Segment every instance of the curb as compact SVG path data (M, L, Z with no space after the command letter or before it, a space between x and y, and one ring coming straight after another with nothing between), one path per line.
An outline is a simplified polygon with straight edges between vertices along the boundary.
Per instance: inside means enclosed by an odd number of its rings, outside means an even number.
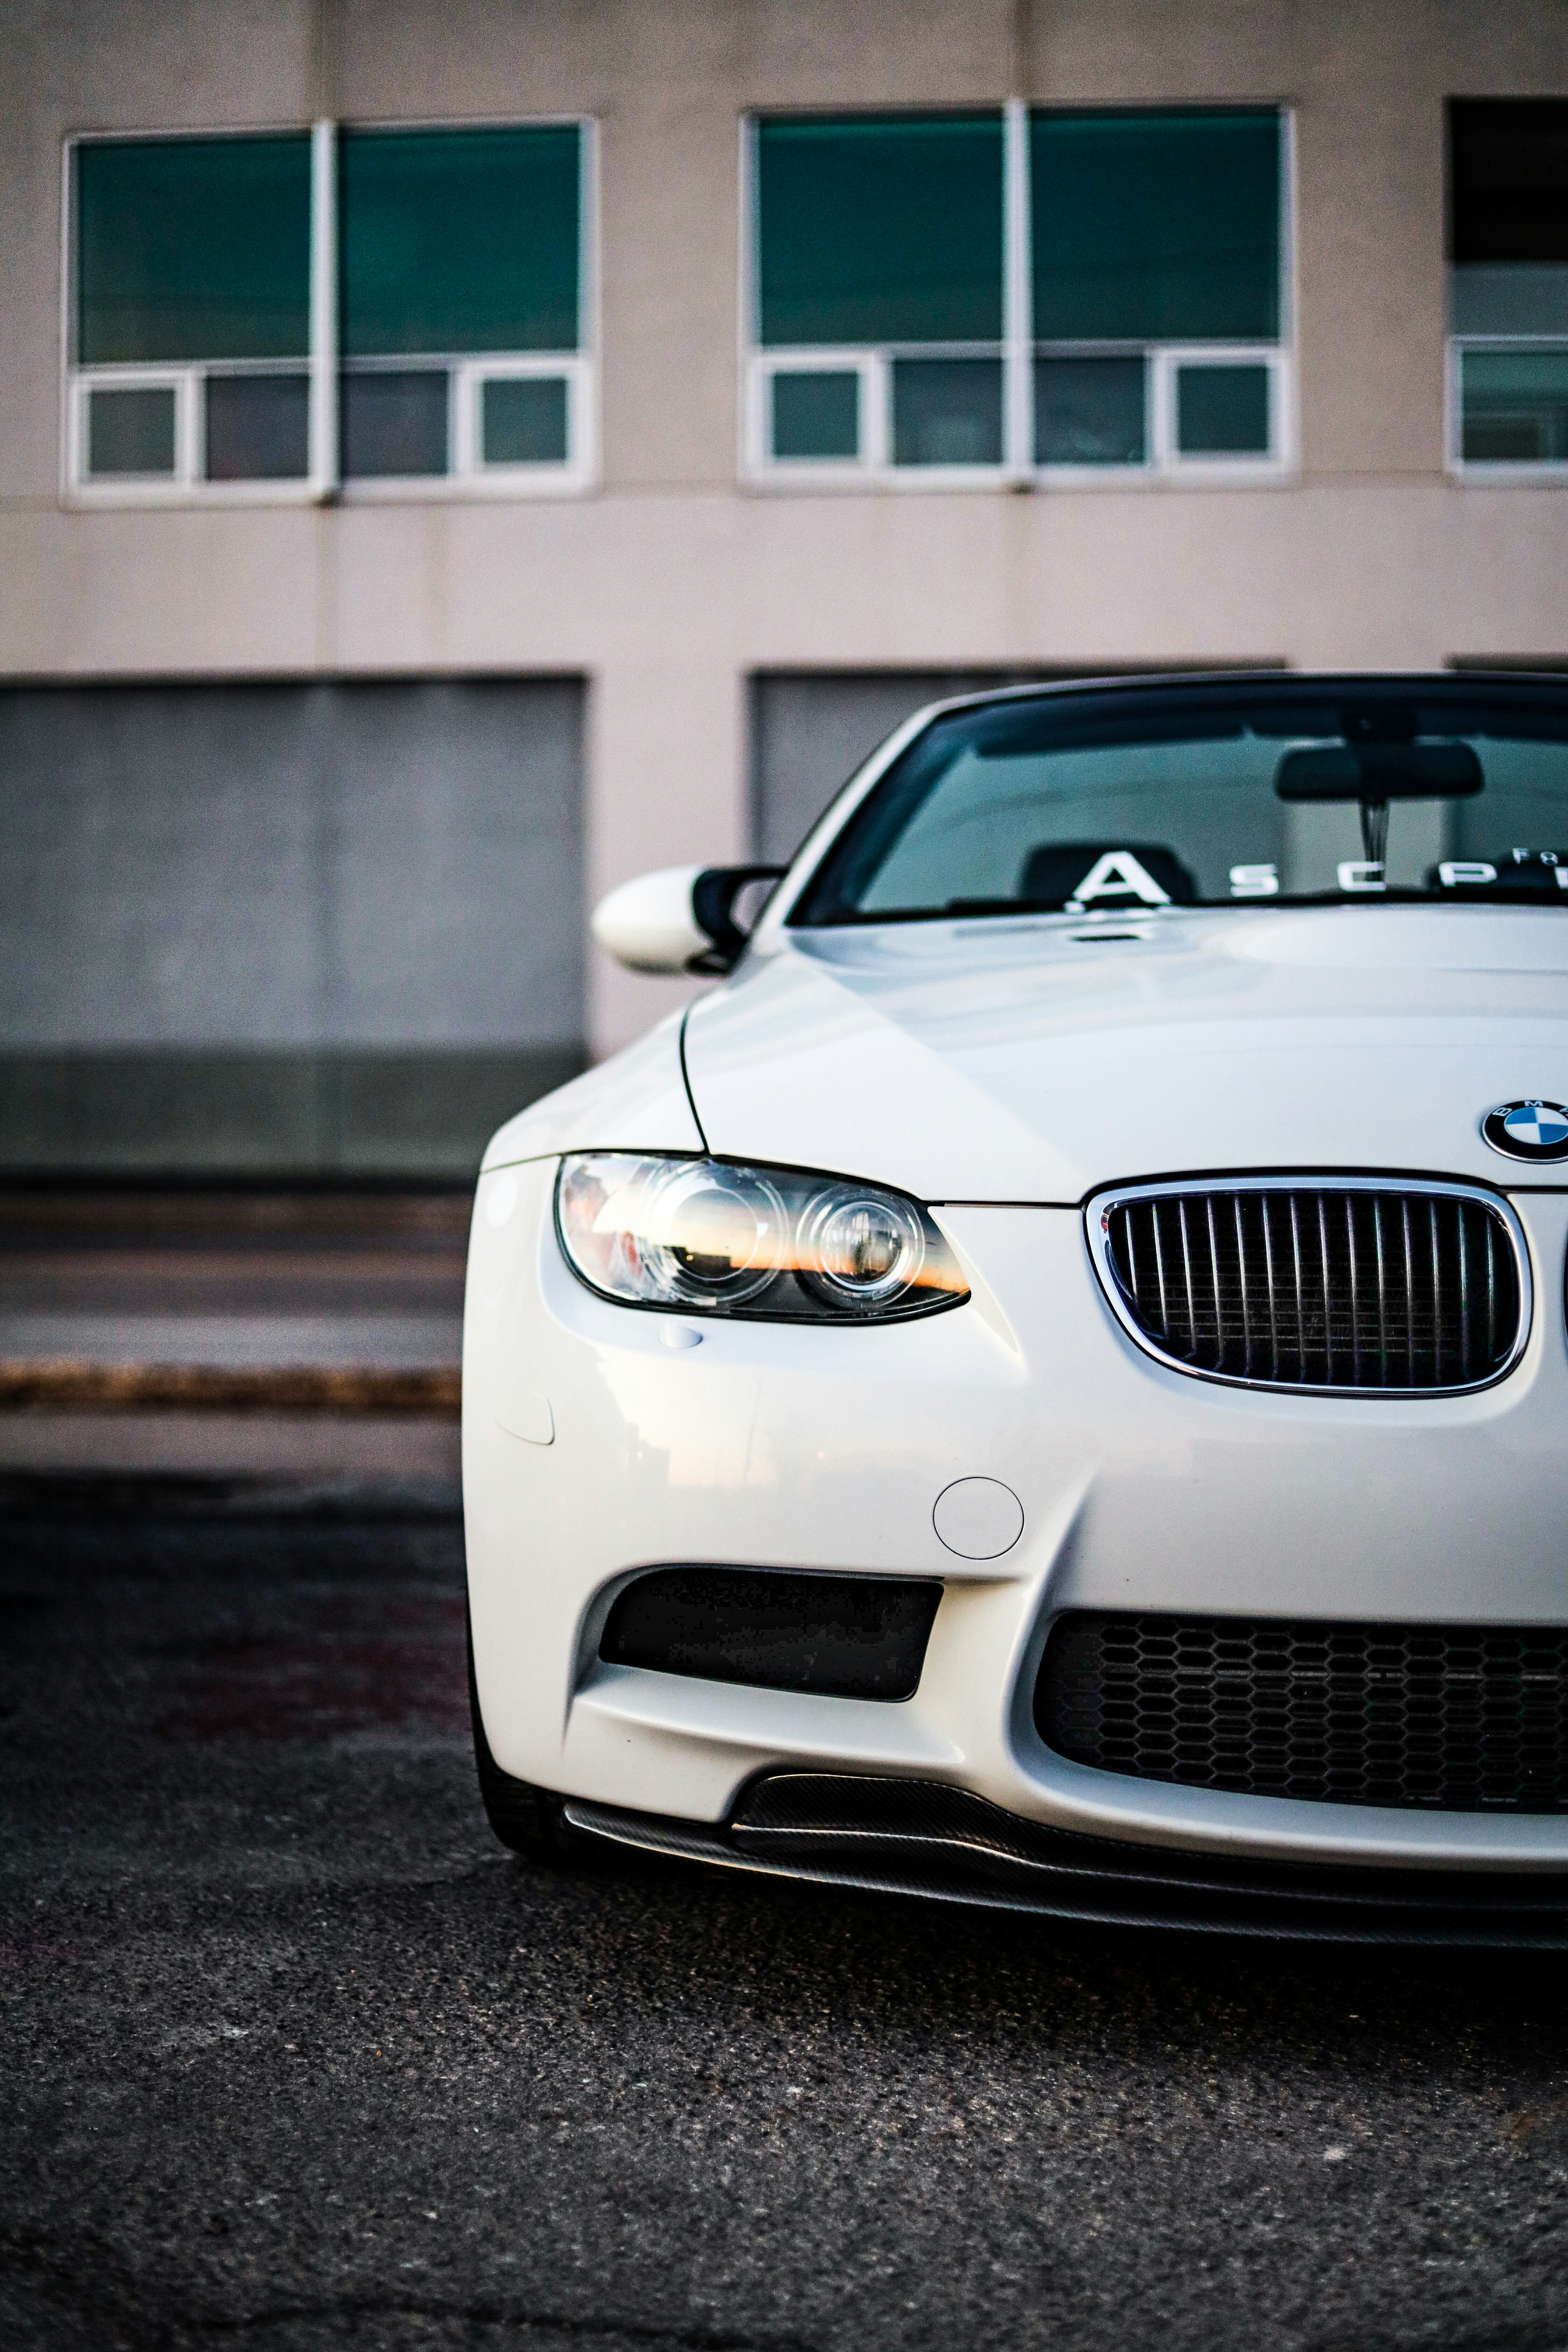
M460 1372L457 1367L399 1369L291 1367L240 1369L195 1365L103 1364L67 1358L29 1361L0 1361L0 1410L124 1410L174 1409L266 1412L315 1412L343 1415L400 1414L456 1419L460 1412Z

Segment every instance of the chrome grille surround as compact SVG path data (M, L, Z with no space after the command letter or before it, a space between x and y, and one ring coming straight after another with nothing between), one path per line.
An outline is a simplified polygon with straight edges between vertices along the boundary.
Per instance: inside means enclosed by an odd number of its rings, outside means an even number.
M1084 1212L1090 1251L1110 1307L1142 1350L1179 1372L1227 1385L1322 1395L1408 1397L1462 1394L1492 1385L1511 1371L1528 1342L1533 1307L1529 1253L1517 1215L1507 1199L1480 1184L1321 1172L1134 1183L1096 1194Z

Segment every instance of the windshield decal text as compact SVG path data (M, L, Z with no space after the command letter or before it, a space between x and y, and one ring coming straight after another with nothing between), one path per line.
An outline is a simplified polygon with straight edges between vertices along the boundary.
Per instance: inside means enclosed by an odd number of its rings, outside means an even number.
M1134 898L1150 906L1165 906L1171 903L1170 894L1155 881L1140 860L1129 850L1112 850L1102 853L1067 902L1067 911L1079 912L1092 900L1107 898Z

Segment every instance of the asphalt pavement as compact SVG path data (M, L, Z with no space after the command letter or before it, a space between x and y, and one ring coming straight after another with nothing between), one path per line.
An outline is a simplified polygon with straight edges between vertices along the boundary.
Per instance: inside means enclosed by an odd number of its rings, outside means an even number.
M495 1847L479 1809L467 1738L460 1527L444 1484L9 1475L0 1500L0 2346L73 2352L228 2345L250 2352L344 2347L867 2352L873 2347L1549 2347L1568 2345L1568 1982L1563 1960L1352 1952L1113 1934L648 1864L541 1875Z

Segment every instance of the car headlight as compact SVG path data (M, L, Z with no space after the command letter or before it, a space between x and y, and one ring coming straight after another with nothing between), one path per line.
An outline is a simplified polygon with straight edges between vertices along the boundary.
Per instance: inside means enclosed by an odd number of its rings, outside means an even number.
M616 1301L663 1309L773 1320L859 1322L909 1317L959 1304L969 1296L964 1277L946 1241L924 1207L901 1193L850 1180L702 1159L679 1159L625 1152L592 1152L563 1157L554 1194L557 1229L566 1260L587 1286Z

